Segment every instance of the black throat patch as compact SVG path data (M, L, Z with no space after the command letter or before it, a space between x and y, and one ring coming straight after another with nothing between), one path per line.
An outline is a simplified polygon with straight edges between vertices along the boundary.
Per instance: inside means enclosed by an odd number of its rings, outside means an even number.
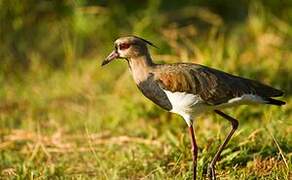
M147 79L137 84L138 87L145 96L150 99L150 100L164 109L169 111L172 110L172 106L166 94L159 85L157 81L154 80L154 75L151 73L150 73Z

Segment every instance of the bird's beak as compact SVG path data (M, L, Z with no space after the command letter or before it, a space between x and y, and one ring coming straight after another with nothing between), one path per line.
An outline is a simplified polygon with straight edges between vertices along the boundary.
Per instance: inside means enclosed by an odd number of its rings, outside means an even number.
M115 50L113 50L102 63L101 66L103 66L107 64L113 60L117 58L119 58L119 53Z

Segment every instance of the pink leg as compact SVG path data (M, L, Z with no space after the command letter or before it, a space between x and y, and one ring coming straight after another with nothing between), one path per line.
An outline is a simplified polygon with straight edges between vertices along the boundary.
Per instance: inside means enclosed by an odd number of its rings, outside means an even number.
M189 128L189 132L191 137L192 150L193 164L193 180L196 180L196 174L197 164L197 160L198 148L196 142L196 141L195 137L194 132L192 124Z

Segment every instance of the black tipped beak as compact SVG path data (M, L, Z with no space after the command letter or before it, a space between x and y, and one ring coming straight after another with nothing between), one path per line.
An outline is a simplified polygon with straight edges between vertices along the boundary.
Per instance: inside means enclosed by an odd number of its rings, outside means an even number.
M111 61L105 60L104 60L101 65L102 66L103 66L109 63Z
M117 51L115 50L111 52L106 59L102 62L101 66L103 66L107 64L113 60L120 57L119 56L119 55Z

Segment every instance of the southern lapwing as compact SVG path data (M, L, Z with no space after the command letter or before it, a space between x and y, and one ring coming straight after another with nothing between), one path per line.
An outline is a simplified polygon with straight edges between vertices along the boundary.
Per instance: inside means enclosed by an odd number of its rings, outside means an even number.
M114 43L115 48L106 59L102 62L102 66L107 64L117 58L125 59L127 61L134 80L140 90L146 97L165 110L181 115L187 123L191 139L193 162L193 178L196 179L196 171L198 150L193 126L194 119L204 112L212 111L231 122L232 128L223 143L219 148L208 168L209 176L210 179L215 179L215 165L219 158L222 151L238 127L238 121L221 111L221 109L245 104L268 104L280 106L285 104L285 102L271 98L274 97L282 96L283 92L276 89L253 80L248 79L236 76L211 68L202 65L190 63L160 64L155 64L152 60L147 45L154 46L151 42L136 36L128 36L117 39Z

